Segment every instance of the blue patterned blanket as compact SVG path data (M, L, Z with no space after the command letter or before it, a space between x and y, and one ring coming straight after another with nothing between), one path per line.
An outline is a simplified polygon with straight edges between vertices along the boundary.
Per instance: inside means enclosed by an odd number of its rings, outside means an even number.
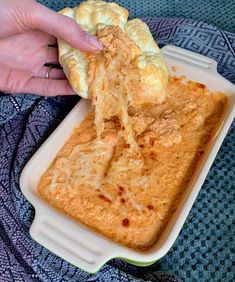
M0 282L25 281L151 281L180 281L172 274L174 273L184 281L234 281L235 271L233 267L234 261L235 232L234 227L234 185L235 181L234 172L231 167L235 168L235 128L231 129L204 184L197 200L176 242L168 254L158 262L146 268L137 267L116 259L109 262L96 274L92 275L78 269L53 254L32 240L29 235L29 229L34 216L34 209L20 192L19 179L22 169L31 156L77 102L79 97L69 97L43 98L39 96L0 94ZM231 82L235 83L235 34L221 31L210 25L190 20L159 18L148 18L143 19L148 23L155 38L161 46L165 44L173 44L205 55L216 60L218 64L218 71Z

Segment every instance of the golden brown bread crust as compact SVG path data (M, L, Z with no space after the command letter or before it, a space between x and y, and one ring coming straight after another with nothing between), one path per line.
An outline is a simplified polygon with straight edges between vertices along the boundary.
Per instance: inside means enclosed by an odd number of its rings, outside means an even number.
M146 102L160 103L165 100L165 90L168 79L168 73L165 61L157 45L152 37L151 33L147 25L140 20L136 19L127 22L128 16L128 11L124 8L114 3L107 3L103 1L97 1L89 0L72 9L68 7L59 12L73 19L80 24L82 28L92 34L96 34L96 31L107 26L114 25L119 26L121 30L125 32L131 40L135 43L136 47L132 49L133 61L140 70L141 83L142 85L139 97L139 104ZM69 44L61 40L58 40L59 52L59 60L70 83L75 92L84 98L88 98L89 87L87 82L88 60L87 56L78 50L73 49Z

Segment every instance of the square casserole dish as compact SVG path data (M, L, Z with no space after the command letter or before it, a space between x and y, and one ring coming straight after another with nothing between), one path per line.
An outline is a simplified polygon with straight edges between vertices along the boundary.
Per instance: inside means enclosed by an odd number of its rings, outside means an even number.
M93 273L97 272L106 262L113 258L120 258L127 261L132 264L140 266L146 266L154 263L167 253L175 241L185 221L219 149L233 120L235 113L235 86L217 73L217 65L215 61L201 55L173 46L169 45L161 48L167 62L171 76L179 76L184 75L188 79L205 84L209 90L223 92L229 96L229 103L220 129L218 133L209 144L181 200L179 205L161 236L154 246L146 251L137 251L123 246L110 240L95 232L52 207L40 197L37 191L37 186L40 178L46 170L68 138L74 128L83 120L87 113L91 108L90 102L82 99L77 104L63 121L33 156L22 171L20 182L20 186L24 195L35 208L35 217L30 229L30 234L33 239L57 255L76 266L88 272ZM172 73L172 66L176 66L176 70Z

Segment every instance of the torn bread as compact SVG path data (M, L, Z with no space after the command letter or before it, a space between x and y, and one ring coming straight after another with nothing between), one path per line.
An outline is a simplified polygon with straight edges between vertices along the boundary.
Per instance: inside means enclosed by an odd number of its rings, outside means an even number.
M141 88L141 93L138 93L138 103L142 104L146 102L159 103L163 102L165 99L165 89L168 79L168 73L165 61L156 43L155 42L147 25L139 19L135 19L128 21L128 11L124 8L114 3L107 3L103 1L91 1L84 2L74 8L66 8L59 12L73 19L86 31L93 35L97 35L97 31L106 27L113 26L117 26L133 41L132 62L138 68L142 87ZM78 50L74 49L68 44L60 39L59 42L59 60L72 87L77 94L84 98L89 98L89 85L87 75L88 71L89 59L86 55Z

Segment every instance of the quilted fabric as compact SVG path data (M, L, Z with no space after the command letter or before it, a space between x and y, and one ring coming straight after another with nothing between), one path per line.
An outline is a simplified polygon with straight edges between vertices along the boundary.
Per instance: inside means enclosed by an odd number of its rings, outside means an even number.
M199 21L202 21L216 25L219 28L231 32L235 32L235 4L234 0L227 0L223 1L219 0L199 0L195 1L189 0L146 0L142 1L138 0L107 0L107 2L115 2L122 6L126 7L130 12L130 17L142 17L147 15L152 16L159 16L192 19ZM76 5L83 1L65 0L61 1L51 0L37 0L44 4L53 9L59 10L64 7Z
M62 281L165 281L179 281L175 274L183 281L234 281L235 274L234 263L235 232L234 228L235 182L234 170L235 164L235 128L231 127L230 131L225 140L185 224L176 242L167 255L153 265L145 268L136 267L117 259L113 260L105 265L97 274L92 275L78 269L53 254L32 240L29 235L29 229L34 216L34 209L21 193L19 185L19 178L23 167L35 151L45 139L61 121L77 101L79 97L67 97L45 98L29 95L20 95L16 96L1 94L0 99L0 225L0 282L25 281ZM148 23L155 38L161 46L165 44L173 44L208 56L217 60L220 73L235 84L235 58L234 54L235 40L235 35L228 32L223 32L210 25L190 20L148 17L143 19ZM64 1L68 5L71 1Z

